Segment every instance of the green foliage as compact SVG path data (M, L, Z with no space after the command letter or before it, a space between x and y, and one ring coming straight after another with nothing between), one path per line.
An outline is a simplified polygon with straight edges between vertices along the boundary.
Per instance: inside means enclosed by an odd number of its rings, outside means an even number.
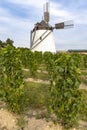
M8 108L14 112L20 112L23 108L23 98L24 94L23 90L24 86L23 77L21 66L21 61L19 59L19 54L17 50L11 46L9 45L7 45L7 47L2 49L0 52L0 92L1 90L0 95L2 98L7 104Z
M87 68L87 55L85 55L83 56L84 68Z
M21 130L25 127L26 123L26 122L23 116L21 115L17 120L17 127L18 125L21 129Z
M79 68L81 64L81 56L75 53L70 54L66 53L53 54L50 52L45 52L43 55L42 52L31 52L29 49L25 48L19 48L17 49L13 47L8 44L6 47L1 49L0 54L0 96L7 104L8 108L14 112L21 112L25 106L26 104L26 107L37 108L42 108L45 106L50 106L50 110L57 115L58 119L60 119L63 124L64 125L70 127L68 126L73 126L77 121L78 117L78 113L80 109L81 97L81 91L79 90L80 80L80 70ZM40 79L41 78L45 80L47 79L51 80L51 86L45 84L27 83L24 84L22 70L24 68L26 68L30 71L24 72L25 77L29 77L28 76L32 77L36 75L36 77ZM38 71L37 73L37 69L41 69ZM1 45L3 43L1 42L0 42ZM45 72L47 73L42 73ZM86 111L86 106L85 109Z
M42 62L43 64L43 56L42 52L35 51L34 54L34 56L39 66Z
M50 76L53 69L53 65L54 61L53 63L54 59L54 55L50 52L45 52L43 55L44 62L46 66L47 72L48 70L48 72Z
M81 90L82 94L82 99L81 106L82 106L79 112L79 116L80 120L84 120L87 121L87 90Z
M82 61L81 63L82 59L82 56L80 54L73 52L71 55L74 61L73 61L75 66L78 68L80 68L82 65Z
M77 64L77 60L75 60L76 56L73 57L73 53L72 55L65 53L61 53L59 57L55 62L53 71L52 76L52 85L50 89L51 99L51 103L50 107L51 111L55 112L55 113L57 116L65 126L70 127L74 125L77 121L79 108L80 108L81 96L81 94L79 90L80 78L80 71Z
M30 49L24 48L18 48L19 51L20 49L20 59L22 62L22 64L24 68L28 68L30 73L30 75L35 76L38 66L37 59L36 61L35 55Z

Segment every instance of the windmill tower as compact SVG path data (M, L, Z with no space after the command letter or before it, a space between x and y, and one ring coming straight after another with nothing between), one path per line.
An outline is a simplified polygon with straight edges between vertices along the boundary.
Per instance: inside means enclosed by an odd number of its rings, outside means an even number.
M30 49L33 51L40 51L45 52L47 51L55 53L56 51L54 39L53 34L53 30L56 29L61 29L68 28L73 26L72 22L71 24L72 21L63 22L55 24L55 26L53 27L49 25L50 18L49 13L49 4L48 2L44 4L44 19L40 22L36 23L35 26L31 32L30 39Z

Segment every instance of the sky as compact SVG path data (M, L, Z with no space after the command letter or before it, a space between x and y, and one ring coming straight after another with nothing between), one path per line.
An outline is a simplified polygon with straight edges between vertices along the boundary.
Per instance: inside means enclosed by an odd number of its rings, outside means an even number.
M80 49L87 49L87 0L0 0L0 40L5 41L6 41L7 38L9 38L14 41L13 45L17 47L25 47L29 48L30 46L30 32L33 28L36 22L41 22L43 15L43 5L45 2L49 2L50 4L50 25L53 26L57 23L70 20L73 20L74 24L74 26L73 28L57 30L55 29L53 32L55 42L56 50L61 50Z

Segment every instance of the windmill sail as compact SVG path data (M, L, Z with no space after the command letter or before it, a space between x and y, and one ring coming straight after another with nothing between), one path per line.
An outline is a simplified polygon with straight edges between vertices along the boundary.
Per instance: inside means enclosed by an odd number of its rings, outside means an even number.
M55 24L55 27L53 28L58 29L71 28L74 26L73 21L72 20L68 21L67 21Z
M55 28L58 29L63 29L64 27L64 22L59 23L55 24Z

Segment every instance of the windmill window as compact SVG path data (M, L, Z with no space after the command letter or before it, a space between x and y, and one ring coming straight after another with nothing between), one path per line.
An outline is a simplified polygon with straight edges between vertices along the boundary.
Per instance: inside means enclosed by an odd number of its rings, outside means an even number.
M42 40L42 37L40 37L40 40Z

